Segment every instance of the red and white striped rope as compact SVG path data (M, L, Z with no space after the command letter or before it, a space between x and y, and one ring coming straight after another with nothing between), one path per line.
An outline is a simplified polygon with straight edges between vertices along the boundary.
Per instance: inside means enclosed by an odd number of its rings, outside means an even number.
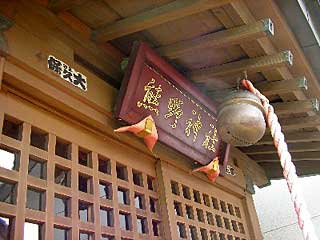
M283 175L286 180L287 184L292 200L294 204L295 211L298 219L298 224L303 233L304 239L307 240L318 240L318 239L315 233L314 227L312 222L304 200L302 196L301 188L299 184L295 166L292 161L291 155L288 150L284 135L282 132L277 116L274 112L274 108L269 104L269 100L254 87L252 83L248 80L243 79L241 83L245 88L254 94L259 97L262 103L265 113L267 124L271 131L271 134L274 140L274 144L277 150L281 165L283 169Z

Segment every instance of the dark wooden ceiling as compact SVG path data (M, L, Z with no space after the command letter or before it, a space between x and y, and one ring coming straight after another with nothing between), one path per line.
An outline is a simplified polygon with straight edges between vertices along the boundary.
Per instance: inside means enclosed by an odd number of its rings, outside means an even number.
M190 80L194 82L207 94L217 101L232 88L236 86L237 80L243 78L245 70L249 77L274 104L289 143L289 148L298 167L299 175L320 174L320 118L317 114L319 103L314 99L319 96L319 84L276 4L271 0L210 0L180 0L176 1L166 0L151 0L145 1L133 0L52 0L46 3L47 8L91 41L101 48L112 49L119 52L115 61L118 66L122 58L129 55L133 42L139 40L146 41ZM281 168L270 136L267 132L262 140L254 146L240 149L262 166L270 178L278 178L282 176ZM110 77L116 81L121 81L120 74L113 72ZM270 31L274 25L275 31L274 37ZM268 25L268 17L273 25ZM290 58L292 53L293 63Z

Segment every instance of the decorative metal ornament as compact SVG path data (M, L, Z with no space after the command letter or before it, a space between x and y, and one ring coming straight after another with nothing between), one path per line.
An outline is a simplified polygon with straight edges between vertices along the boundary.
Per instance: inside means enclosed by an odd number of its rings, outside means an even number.
M232 165L227 165L226 170L226 174L235 177L233 176L237 176L236 175L234 167L230 166Z
M245 90L237 90L230 93L224 100L219 107L218 112L217 128L220 136L224 141L232 145L237 146L247 146L252 145L259 141L265 133L266 125L264 116L263 112L264 112L260 99L256 96L250 92Z

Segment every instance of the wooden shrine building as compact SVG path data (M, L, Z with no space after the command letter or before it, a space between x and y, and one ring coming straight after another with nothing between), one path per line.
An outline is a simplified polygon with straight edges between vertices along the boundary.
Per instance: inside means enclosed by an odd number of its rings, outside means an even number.
M164 110L149 98L148 106L145 99L135 102L134 94L152 89L157 91L158 100L168 94L167 84L213 119L210 112L216 113L210 102L217 106L245 75L269 98L278 115L300 176L320 173L320 122L318 97L320 93L319 81L320 71L315 68L301 45L292 24L294 11L283 3L296 1L259 0L57 0L1 0L0 5L0 220L0 240L79 240L179 239L224 240L261 240L262 236L252 198L254 184L261 188L270 184L270 179L282 178L282 170L268 129L261 140L253 146L240 148L230 147L230 154L223 152L228 162L222 162L223 174L212 184L203 173L190 172L208 161L207 151L216 151L201 142L198 148L207 147L198 151L195 145L196 139L204 136L197 132L201 127L191 129L191 116L204 121L205 117L185 103L184 116L181 112L166 115L157 123L160 140L150 152L142 140L130 133L115 133L114 129L140 121L138 112L123 111L123 115L119 115L119 102L134 106L139 110L148 111L154 117ZM131 93L125 85L128 77L147 78L150 70L164 82L158 85L158 79L150 77L147 84ZM140 49L143 59L133 54L133 47L140 42L149 50ZM307 38L306 28L300 25L300 36ZM186 139L184 143L174 131L181 131ZM140 69L133 64L134 57L142 64ZM178 120L188 115L190 122ZM137 120L131 123L121 116ZM136 81L132 86L141 86Z

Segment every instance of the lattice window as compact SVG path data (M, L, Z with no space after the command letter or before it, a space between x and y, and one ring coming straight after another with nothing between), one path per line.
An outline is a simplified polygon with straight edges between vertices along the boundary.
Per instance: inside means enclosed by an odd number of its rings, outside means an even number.
M241 221L242 212L242 201L234 196L215 188L209 184L206 186L198 186L206 184L196 184L194 179L190 179L190 174L183 177L184 180L188 179L190 181L183 181L183 184L173 177L169 179L172 201L172 213L177 225L177 236L181 238L195 239L224 240L233 240L238 238L242 240L247 238L245 220ZM176 175L182 178L179 174L185 174L180 172L175 174L170 172L169 175ZM185 237L184 230L186 228L186 235ZM213 197L212 193L216 194ZM172 170L173 171L177 171L176 169ZM221 198L219 194L223 196ZM171 171L169 166L168 169Z
M64 196L57 194L55 194L55 199L54 197L55 202L54 209L55 216L70 217L71 213L71 201L70 197Z
M21 141L22 135L23 126L22 125L22 121L16 119L7 115L5 115L3 125L2 134L11 138Z
M2 147L0 144L0 152L1 156L0 161L0 168L4 168L8 170L12 170L19 171L20 161L20 151L16 149L7 147L7 146L2 145Z
M69 138L69 134L59 136L45 129L47 124L36 126L2 113L2 127L0 134L0 170L1 174L0 185L0 221L6 223L8 232L4 233L8 239L13 239L16 232L9 230L20 226L25 227L25 239L57 239L61 240L80 239L96 240L135 239L142 235L145 239L161 239L163 234L160 214L158 189L154 166L145 173L145 168L132 168L133 162L126 160L114 160L103 147L101 152L97 152L84 144L80 146L76 143L77 135ZM26 209L22 219L17 220L21 208ZM101 139L101 146L105 145L105 141ZM48 226L52 226L51 230L47 231Z

